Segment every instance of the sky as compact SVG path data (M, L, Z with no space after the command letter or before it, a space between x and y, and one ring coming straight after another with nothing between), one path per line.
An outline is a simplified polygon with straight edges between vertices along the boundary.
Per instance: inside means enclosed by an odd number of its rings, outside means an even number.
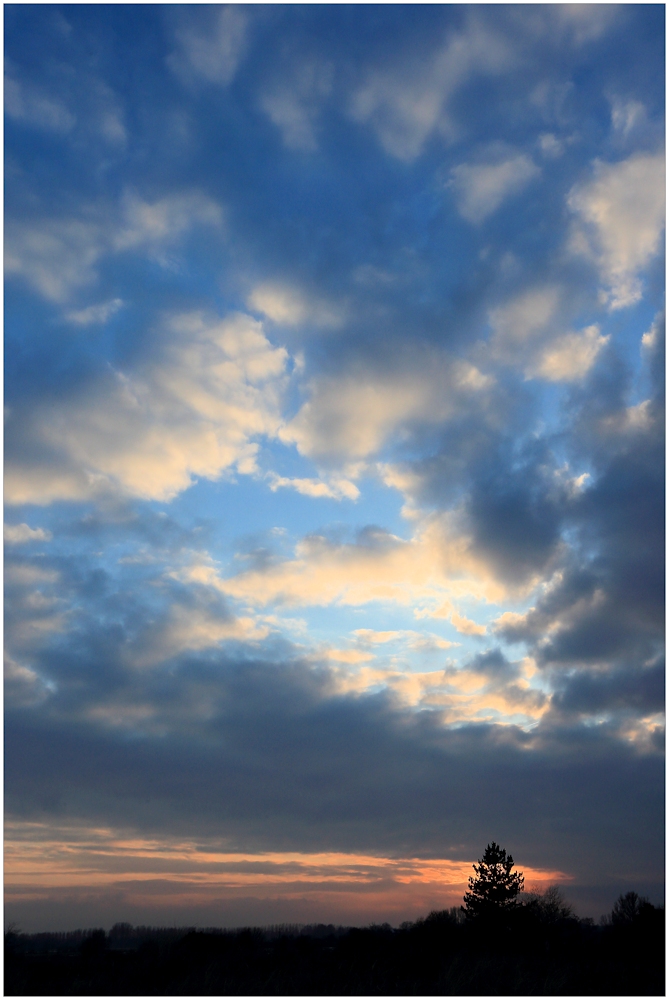
M664 514L664 7L660 5L7 5L5 14L5 724L6 916L26 931L132 924L222 926L249 924L401 922L460 902L473 863L493 839L511 852L529 888L558 883L578 913L599 918L625 890L663 900Z

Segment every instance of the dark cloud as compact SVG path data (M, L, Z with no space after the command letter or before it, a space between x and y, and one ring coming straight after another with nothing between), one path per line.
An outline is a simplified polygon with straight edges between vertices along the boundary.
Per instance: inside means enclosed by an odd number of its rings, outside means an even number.
M492 679L502 678L506 679L517 676L518 671L518 665L514 663L510 663L499 648L477 654L466 666L467 668L490 677Z
M10 816L45 820L69 816L149 831L217 835L245 849L370 850L470 858L494 835L508 844L529 864L554 865L578 876L606 882L623 863L660 875L662 860L662 758L622 741L604 727L539 727L530 735L512 726L465 725L450 731L441 727L439 711L416 713L402 707L388 695L337 696L329 673L296 661L235 660L218 655L182 658L170 676L128 676L100 701L98 722L91 721L90 714L58 697L38 712L13 711L8 715L6 808ZM128 705L149 706L153 715L140 722L116 712L129 692ZM101 637L95 669L107 673Z
M590 427L595 422L600 429L589 457L600 466L592 485L570 502L564 516L574 541L559 581L543 595L524 619L500 623L499 632L508 642L528 641L542 664L570 664L611 662L622 657L633 658L639 665L653 657L664 635L664 445L663 422L658 400L651 399L640 426L630 428L628 410L618 402L611 406L612 387L609 382L598 396L600 408L607 395L610 403L594 417L595 404L588 403ZM578 422L573 439L578 440Z
M663 659L648 667L631 667L588 673L578 672L556 679L556 690L551 700L552 707L562 713L588 715L620 711L627 713L644 715L663 712L665 700L665 664Z
M488 559L501 577L513 582L522 582L531 574L545 569L560 540L560 527L565 514L565 499L554 486L545 482L547 469L544 464L531 463L520 469L510 471L508 460L500 464L485 478L476 481L468 500L468 511L474 534L474 549Z
M336 673L302 657L284 641L266 640L264 649L234 642L198 655L160 646L176 606L193 621L203 614L223 622L231 616L219 596L171 581L157 602L113 581L104 588L77 589L78 618L32 653L35 674L49 685L28 697L7 700L6 805L8 818L57 822L65 819L127 827L148 834L219 836L230 846L245 850L366 851L470 858L494 835L530 864L569 871L581 883L611 884L610 874L632 859L647 880L661 877L662 750L651 742L635 744L613 724L579 724L567 720L622 708L628 715L656 709L661 686L659 663L635 679L622 671L595 679L570 676L557 683L551 713L529 733L515 726L470 723L444 729L440 710L413 711L387 692L340 695ZM517 688L518 666L495 647L477 655L466 666L484 677L490 689L536 697ZM136 665L151 648L159 650L154 665Z

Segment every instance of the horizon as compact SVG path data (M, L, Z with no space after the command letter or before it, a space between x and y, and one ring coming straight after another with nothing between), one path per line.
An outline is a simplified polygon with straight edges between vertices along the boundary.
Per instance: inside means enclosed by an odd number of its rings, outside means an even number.
M30 933L126 923L159 927L401 923L461 903L473 865L493 838L512 855L528 889L558 884L578 916L599 919L625 891L664 901L664 7L660 5L27 5L5 6L5 920Z

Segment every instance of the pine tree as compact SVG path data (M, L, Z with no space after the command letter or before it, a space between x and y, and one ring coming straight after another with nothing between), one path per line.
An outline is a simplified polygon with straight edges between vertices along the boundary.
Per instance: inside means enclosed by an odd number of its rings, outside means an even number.
M468 918L508 910L516 905L516 897L522 890L524 883L524 875L520 872L511 873L514 863L512 856L494 842L487 846L483 855L478 864L473 865L476 877L469 877L469 890L464 897L464 911Z

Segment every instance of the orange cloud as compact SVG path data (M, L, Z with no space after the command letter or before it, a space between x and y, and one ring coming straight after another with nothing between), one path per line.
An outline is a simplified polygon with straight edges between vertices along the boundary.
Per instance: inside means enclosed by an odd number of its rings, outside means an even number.
M226 850L216 841L141 838L104 828L54 827L37 823L8 823L5 838L5 880L7 905L21 902L110 895L119 896L130 908L150 905L161 908L163 923L168 906L200 908L222 901L247 898L308 904L310 914L320 907L323 920L337 912L358 913L360 920L403 919L461 903L473 862L443 858L399 858L340 852L242 852ZM524 868L526 884L534 885L568 881L570 877L563 872Z

